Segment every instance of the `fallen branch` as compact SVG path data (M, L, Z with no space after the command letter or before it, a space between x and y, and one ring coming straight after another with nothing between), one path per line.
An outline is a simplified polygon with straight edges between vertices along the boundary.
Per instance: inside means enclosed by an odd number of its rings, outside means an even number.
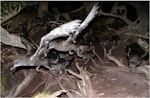
M1 42L5 43L4 44L12 46L21 48L26 49L26 48L21 42L21 38L15 35L11 34L8 33L10 32L8 32L2 27L0 27L1 29Z

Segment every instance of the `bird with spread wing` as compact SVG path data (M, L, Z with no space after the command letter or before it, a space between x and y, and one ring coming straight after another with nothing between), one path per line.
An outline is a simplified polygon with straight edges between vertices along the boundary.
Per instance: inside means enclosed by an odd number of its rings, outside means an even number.
M45 51L48 47L50 42L55 39L61 37L63 37L73 35L75 40L76 38L79 34L81 32L85 29L88 25L95 17L98 13L99 6L97 5L99 4L95 4L88 15L85 20L81 23L81 20L74 20L59 26L60 27L58 27L51 31L47 34L41 38L41 40L40 44L38 48L34 54L31 58L32 59L36 57L37 56L38 56L39 51L45 49Z

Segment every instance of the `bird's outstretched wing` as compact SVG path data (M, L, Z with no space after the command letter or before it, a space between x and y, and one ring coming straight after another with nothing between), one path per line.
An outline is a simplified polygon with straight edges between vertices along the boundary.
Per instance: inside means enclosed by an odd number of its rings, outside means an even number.
M76 43L76 39L79 34L80 33L84 30L95 17L98 13L98 9L99 9L98 3L96 4L95 4L88 15L79 27L75 32L73 35L74 36L70 36L67 41L67 42L72 41L75 43Z
M71 21L62 25L61 25L53 30L51 31L49 31L51 32L47 34L41 38L40 46L38 48L32 58L36 56L38 55L36 54L41 55L39 54L38 54L40 50L40 49L45 48L45 50L48 46L48 45L50 42L52 40L59 37L69 36L70 34L75 32L79 27L81 23L81 20L75 20Z
M46 50L48 48L50 41L51 41L56 38L61 37L68 36L73 33L75 33L74 39L76 39L77 35L84 30L93 19L97 14L98 13L98 9L99 7L97 3L96 5L94 5L92 9L82 24L81 25L81 20L74 20L70 22L64 24L56 28L49 33L42 37L41 40L40 45L35 53L32 57L31 59L37 56L37 55L41 55L39 54L38 54L40 50L40 49L44 48Z
M96 4L95 4L86 18L82 23L77 31L76 31L75 35L77 35L84 30L95 17L98 13L98 9L99 9L98 3Z
M66 23L60 26L60 30L64 32L66 32L67 35L67 33L71 34L69 33L74 33L79 27L81 23L81 20L73 20L73 21Z
M86 18L81 25L81 20L74 20L64 24L56 28L49 33L43 37L41 38L46 39L47 37L50 41L58 37L65 36L67 36L71 34L71 33L75 33L75 35L77 35L85 29L88 25L95 17L98 13L98 9L99 9L98 3L96 4L95 4Z
M51 31L49 31L51 32L41 38L41 42L42 40L46 40L50 41L54 39L59 37L68 36L72 33L74 33L79 27L81 23L81 20L75 20L68 22L62 25L61 25L53 30Z

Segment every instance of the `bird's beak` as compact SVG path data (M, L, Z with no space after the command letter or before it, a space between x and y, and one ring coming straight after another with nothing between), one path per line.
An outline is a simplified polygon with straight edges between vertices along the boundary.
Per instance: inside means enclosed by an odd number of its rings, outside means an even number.
M14 70L16 68L14 66L10 68L10 70Z

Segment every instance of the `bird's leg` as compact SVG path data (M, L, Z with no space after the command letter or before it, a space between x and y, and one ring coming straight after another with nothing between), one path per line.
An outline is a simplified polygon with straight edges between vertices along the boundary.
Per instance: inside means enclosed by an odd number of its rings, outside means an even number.
M39 70L40 66L37 66L36 69L37 72L39 72Z
M79 48L76 50L77 56L82 57L84 56L82 55L80 49Z
M55 69L48 67L50 66L44 65L44 67L48 69L50 73L54 76L58 76L52 71Z
M35 58L40 50L43 46L43 40L41 39L40 45L36 51L31 58L32 61L34 57Z
M52 75L58 77L58 75L57 75L52 71L55 69L51 69L49 70Z
M89 60L88 58L84 63L85 64L87 64Z
M76 43L75 39L76 40L75 34L73 33L71 33L67 39L65 43L65 44L73 42L74 43Z
M142 59L143 58L147 55L149 54L146 52L142 55Z
M51 68L47 65L42 65L49 70L50 72L51 70Z
M55 64L59 61L60 57L57 57L55 61L53 63Z
M49 48L48 50L49 45L49 41L45 41L45 45L44 46L45 50L44 53L44 57L46 57L48 52L49 52Z
M42 54L40 53L39 53L42 48L44 48L44 55L48 55L47 54L46 52L48 51L46 51L48 47L49 43L49 41L47 39L46 41L42 39L41 40L40 45L34 54L31 58L31 60L36 57L36 56Z
M72 36L71 42L72 41L74 43L76 43L76 39L79 33L78 29Z

